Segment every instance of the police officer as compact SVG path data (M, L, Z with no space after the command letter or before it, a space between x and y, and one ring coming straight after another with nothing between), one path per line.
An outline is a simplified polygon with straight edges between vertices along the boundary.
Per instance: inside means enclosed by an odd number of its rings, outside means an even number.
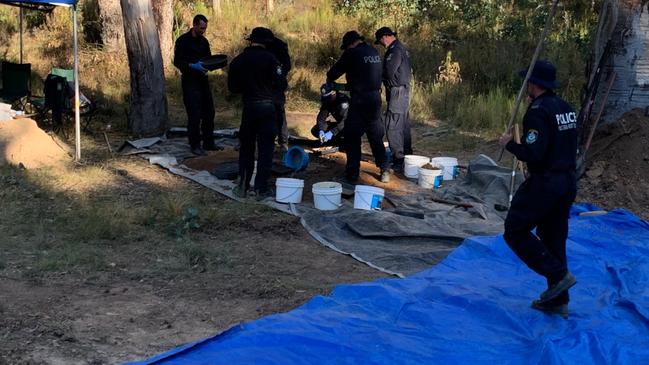
M410 100L410 86L412 71L409 53L403 44L397 38L397 33L386 27L382 27L375 32L375 44L380 44L387 49L384 57L382 79L386 92L387 109L384 120L387 137L393 156L393 170L398 171L403 171L404 156L412 153L410 124L408 111Z
M331 145L342 146L344 141L343 136L344 132L345 120L347 119L350 102L349 97L344 94L339 92L333 88L331 84L324 83L321 87L321 107L316 119L316 124L311 131L312 135L320 139L321 143ZM329 116L333 117L334 121L329 120Z
M539 299L533 301L532 307L545 312L567 316L569 298L568 289L576 283L576 279L568 270L566 255L566 241L568 234L568 221L570 208L576 196L576 168L577 136L576 115L573 109L552 91L558 87L555 68L549 61L538 61L534 66L527 88L528 94L531 100L523 120L524 138L520 144L513 141L511 133L504 134L500 139L500 143L520 160L526 162L530 174L515 194L505 222L505 240L514 253L531 269L547 279L548 289L541 294ZM528 70L520 72L523 77ZM536 227L536 235L531 232Z
M285 109L286 97L286 88L278 93L275 99L277 113L278 133L277 142L283 152L288 151L288 142L289 134L287 125ZM283 77L286 78L292 67L291 60L287 43L280 39L275 37L272 43L269 44L268 48L282 65Z
M194 16L192 28L188 32L183 34L176 40L173 63L181 72L181 83L183 94L183 101L186 109L188 120L187 124L188 136L191 152L197 155L206 155L205 150L216 150L213 135L215 113L212 96L207 75L207 69L201 64L200 59L211 55L209 42L204 36L207 26L207 18L201 14Z
M349 31L343 36L341 49L345 50L343 54L327 73L327 82L332 83L345 73L347 81L347 88L352 96L344 131L345 147L347 158L345 180L349 183L356 183L359 177L361 156L361 137L366 132L376 164L381 170L380 180L385 183L389 182L390 174L383 141L384 129L380 122L381 106L380 90L382 69L380 56L374 48L364 42L364 38L357 31Z
M279 92L286 89L286 80L284 76L281 63L266 47L274 41L274 36L271 30L263 27L258 27L253 29L250 35L246 39L251 43L243 52L233 59L229 67L228 80L228 87L231 92L242 94L243 104L242 118L239 133L240 142L239 157L239 184L234 193L240 197L246 197L254 170L255 151L258 147L257 170L254 185L254 194L260 199L273 195L272 191L268 186L268 182L271 172L274 144L277 133L277 111L275 105L275 98Z

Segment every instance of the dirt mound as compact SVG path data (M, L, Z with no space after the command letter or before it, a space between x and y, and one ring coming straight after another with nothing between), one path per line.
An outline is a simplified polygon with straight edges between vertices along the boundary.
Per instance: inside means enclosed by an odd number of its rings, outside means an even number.
M8 164L16 166L22 165L27 168L36 168L54 165L70 158L67 152L47 134L37 126L36 122L30 119L25 118L5 121L0 121L0 166Z
M645 116L644 110L636 109L625 114L616 122L601 128L597 131L587 155L588 164L584 177L580 180L578 200L591 202L606 209L621 208L629 209L644 219L649 220L649 117Z

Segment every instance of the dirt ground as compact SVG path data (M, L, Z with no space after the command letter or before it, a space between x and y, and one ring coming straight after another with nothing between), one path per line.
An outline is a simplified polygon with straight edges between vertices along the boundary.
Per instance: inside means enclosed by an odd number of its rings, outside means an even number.
M86 164L32 170L7 167L0 168L0 232L0 364L111 364L138 360L220 332L237 323L293 309L316 295L327 294L337 284L367 281L387 276L358 262L321 246L302 229L297 219L254 203L239 204L149 164L137 157L114 158L107 154L102 140L93 145ZM647 118L639 111L625 116L626 124L605 128L595 136L585 177L580 184L579 201L591 201L605 208L626 207L647 219L648 196ZM453 132L438 126L416 126L415 152L435 156L452 155L465 164L480 152L496 158L500 149L495 142ZM338 153L312 160L309 169L294 176L307 180L303 200L311 200L310 184L342 176L345 155ZM362 164L361 182L399 192L414 188L406 179L395 178L387 185L377 181L378 171L369 160ZM218 163L237 161L237 151L223 151L185 161L192 168L209 170ZM307 131L314 116L299 114L300 128Z
M595 135L593 142L587 153L587 168L584 176L580 182L578 200L593 203L605 209L626 208L644 219L649 221L649 117L645 116L644 110L638 109L627 113L616 123L600 128Z
M73 177L57 171L23 170L8 167L1 170L0 196L5 202L0 221L3 237L0 248L0 364L111 364L142 359L182 344L213 335L237 323L293 309L318 294L326 294L337 284L367 281L387 276L348 257L321 246L302 229L297 219L256 204L237 204L133 157L110 161L97 168L88 166L96 183L85 186ZM186 206L198 206L207 216L200 221L201 227L179 236L167 232L182 216ZM76 214L93 215L96 211L115 209L115 214L90 219ZM84 235L70 225L98 226ZM133 222L122 219L129 208L138 209ZM178 211L169 220L165 221L164 210ZM75 199L86 199L82 208L76 206ZM77 256L79 251L91 250L87 256ZM163 204L152 203L150 199L164 199ZM132 228L121 232L122 222ZM71 173L91 174L73 169ZM65 251L69 246L74 252Z

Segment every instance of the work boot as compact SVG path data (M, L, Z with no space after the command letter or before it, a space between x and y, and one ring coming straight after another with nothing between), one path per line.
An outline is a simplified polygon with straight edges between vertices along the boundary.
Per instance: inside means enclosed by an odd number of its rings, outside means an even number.
M212 142L213 143L203 143L203 149L206 151L220 151L224 149L225 148L216 145Z
M244 183L240 183L234 187L232 191L234 196L239 198L243 199L247 198L248 193L248 189L242 184Z
M199 146L191 148L191 153L198 156L206 156L207 154L203 148Z
M389 169L385 169L387 170L381 170L380 177L380 181L383 183L389 183L390 181L390 177L391 173Z
M398 173L403 173L404 165L404 160L402 159L398 160L394 160L392 167L393 172Z
M273 198L275 197L275 193L273 189L272 188L268 188L264 190L255 190L255 198L257 201L261 201L266 199L269 198Z
M539 301L544 303L549 301L557 297L562 293L569 289L577 283L576 277L569 272L567 272L561 280L556 283L552 285L540 295Z
M358 175L350 175L346 174L345 176L339 179L339 181L343 184L352 185L357 185L358 183L358 179L359 179Z
M568 304L555 304L541 301L537 299L532 302L531 308L541 311L547 314L554 314L559 315L565 319L567 319L569 314Z

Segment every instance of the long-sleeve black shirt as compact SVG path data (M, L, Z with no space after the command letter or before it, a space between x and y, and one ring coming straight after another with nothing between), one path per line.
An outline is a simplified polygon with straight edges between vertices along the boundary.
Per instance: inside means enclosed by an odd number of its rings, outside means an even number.
M289 73L292 68L292 64L287 43L280 39L276 37L271 44L267 46L269 51L275 56L282 66L283 77L287 79ZM276 95L276 101L280 103L284 103L286 99L285 94L286 88ZM286 82L287 87L289 82Z
M398 40L394 40L392 44L388 47L384 57L382 80L386 88L402 86L409 86L411 81L412 71L409 53L403 44Z
M338 93L335 100L332 102L326 102L322 103L320 110L316 118L318 129L326 132L328 128L327 118L331 115L337 123L331 130L334 135L338 135L344 128L344 124L348 114L349 104L349 97L342 93Z
M273 54L263 47L259 46L246 47L243 52L234 58L230 64L228 74L228 87L230 92L243 94L243 102L264 101L274 101L278 93L286 89L286 79L283 75L283 69L281 64Z
M327 82L333 82L344 74L346 75L347 83L347 90L349 90L353 101L356 94L361 94L369 92L379 92L381 87L382 63L378 51L374 48L366 43L362 42L353 48L346 49L340 58L331 68L327 73Z
M550 171L574 171L576 167L577 143L576 114L570 105L549 90L531 102L523 119L523 139L519 145L512 140L506 145L506 149L512 153L521 161L526 162L529 170L532 174Z
M210 46L208 40L203 36L193 37L191 29L189 31L183 34L177 39L175 44L173 64L180 70L183 78L203 80L207 80L207 75L197 70L190 68L189 64L195 63L203 58L211 55Z

